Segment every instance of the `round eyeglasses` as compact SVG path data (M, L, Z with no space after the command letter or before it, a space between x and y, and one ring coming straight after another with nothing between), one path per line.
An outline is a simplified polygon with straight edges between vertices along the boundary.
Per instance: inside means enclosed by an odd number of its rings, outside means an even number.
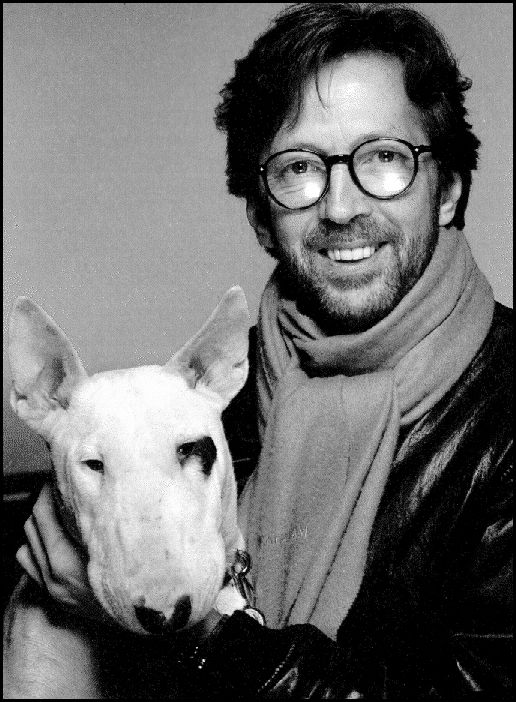
M338 155L326 156L303 149L290 149L273 154L258 168L269 196L279 205L292 210L300 210L313 206L324 197L329 187L331 167L339 162L347 165L353 182L365 194L380 200L388 200L399 196L411 186L417 176L419 155L431 151L429 146L415 146L401 139L382 138L367 141L359 145L348 155Z

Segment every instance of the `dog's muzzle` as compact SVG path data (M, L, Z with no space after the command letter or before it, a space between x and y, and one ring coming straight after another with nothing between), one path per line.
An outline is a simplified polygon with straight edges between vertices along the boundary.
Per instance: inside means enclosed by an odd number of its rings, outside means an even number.
M135 606L134 608L137 619L145 630L151 634L163 635L163 634L175 632L185 627L189 621L192 609L191 599L187 594L178 600L171 616L167 618L163 612L142 606Z

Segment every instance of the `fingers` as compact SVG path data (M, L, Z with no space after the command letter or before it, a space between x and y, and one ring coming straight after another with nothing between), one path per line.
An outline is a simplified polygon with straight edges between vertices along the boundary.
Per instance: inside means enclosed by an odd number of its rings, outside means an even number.
M64 529L55 504L51 485L47 483L43 488L34 506L32 514L26 522L24 528L28 543L22 546L17 553L17 560L27 573L46 590L51 597L70 611L98 622L110 622L109 618L96 598L91 587L87 573L87 563L85 555Z
M23 544L18 550L15 557L17 561L33 580L37 582L41 587L45 587L44 582L38 567L32 556L28 544Z
M44 580L43 574L48 572L49 568L47 555L43 544L35 521L33 515L30 515L24 525L24 530L27 541L28 547L32 561L37 569L41 578Z
M62 541L69 541L70 538L62 526L53 496L51 483L47 482L44 485L35 503L32 511L39 533L41 541L45 546L48 553L52 552L54 548L59 546Z
M50 483L46 483L43 488L33 508L33 524L35 528L35 545L41 544L42 550L37 552L41 559L41 568L47 570L51 579L57 582L62 582L72 578L86 578L84 558L79 546L69 535L63 526L55 503Z
M33 509L33 513L26 522L24 528L28 544L19 551L18 561L27 573L47 590L51 597L68 607L77 607L83 602L83 598L91 598L91 592L85 563L77 546L68 535L61 524L54 502L51 485L47 483L42 489Z

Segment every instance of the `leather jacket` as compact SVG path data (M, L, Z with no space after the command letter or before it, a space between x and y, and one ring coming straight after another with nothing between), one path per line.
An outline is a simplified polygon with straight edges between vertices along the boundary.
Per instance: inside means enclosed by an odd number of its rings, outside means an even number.
M261 626L241 611L224 620L191 660L202 671L188 679L197 681L189 691L208 698L213 695L279 698L454 699L476 694L498 700L507 698L511 689L512 597L512 311L497 302L492 328L475 358L449 393L414 425L403 430L390 476L375 520L362 586L348 615L342 623L335 643L311 625L297 625L274 631ZM259 451L256 424L253 369L248 382L223 415L240 489L255 466ZM252 330L252 346L257 344Z
M507 698L511 690L512 595L512 311L497 302L491 330L475 358L449 393L413 426L403 429L390 475L375 521L362 586L348 615L342 623L335 643L311 625L297 625L274 631L260 625L244 613L237 612L223 622L189 661L200 670L188 678L192 696L300 698L453 699L474 695L498 700ZM256 430L256 400L253 368L247 384L225 412L224 419L240 490L255 466L260 448ZM256 345L255 330L251 332L252 347Z
M242 611L224 619L203 645L168 652L169 692L182 699L290 698L333 699L458 699L472 696L500 701L510 697L512 669L512 311L497 303L491 330L469 367L446 396L413 426L403 428L392 469L375 519L362 586L334 642L309 623L275 630L263 627ZM247 383L223 415L240 491L256 465L260 449L256 426L255 372L252 367ZM115 655L118 667L121 660L136 660L122 653L122 637L117 633L105 656ZM257 330L251 330L251 361L255 355ZM144 697L153 698L149 686ZM145 649L152 647L146 638Z

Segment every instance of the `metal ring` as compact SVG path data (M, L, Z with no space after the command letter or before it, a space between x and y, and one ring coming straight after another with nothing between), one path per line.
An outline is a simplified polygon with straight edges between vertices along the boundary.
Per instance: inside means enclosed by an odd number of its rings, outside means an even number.
M236 574L241 575L245 575L250 571L251 567L251 557L246 551L242 550L236 550L236 560L235 564L233 568Z

